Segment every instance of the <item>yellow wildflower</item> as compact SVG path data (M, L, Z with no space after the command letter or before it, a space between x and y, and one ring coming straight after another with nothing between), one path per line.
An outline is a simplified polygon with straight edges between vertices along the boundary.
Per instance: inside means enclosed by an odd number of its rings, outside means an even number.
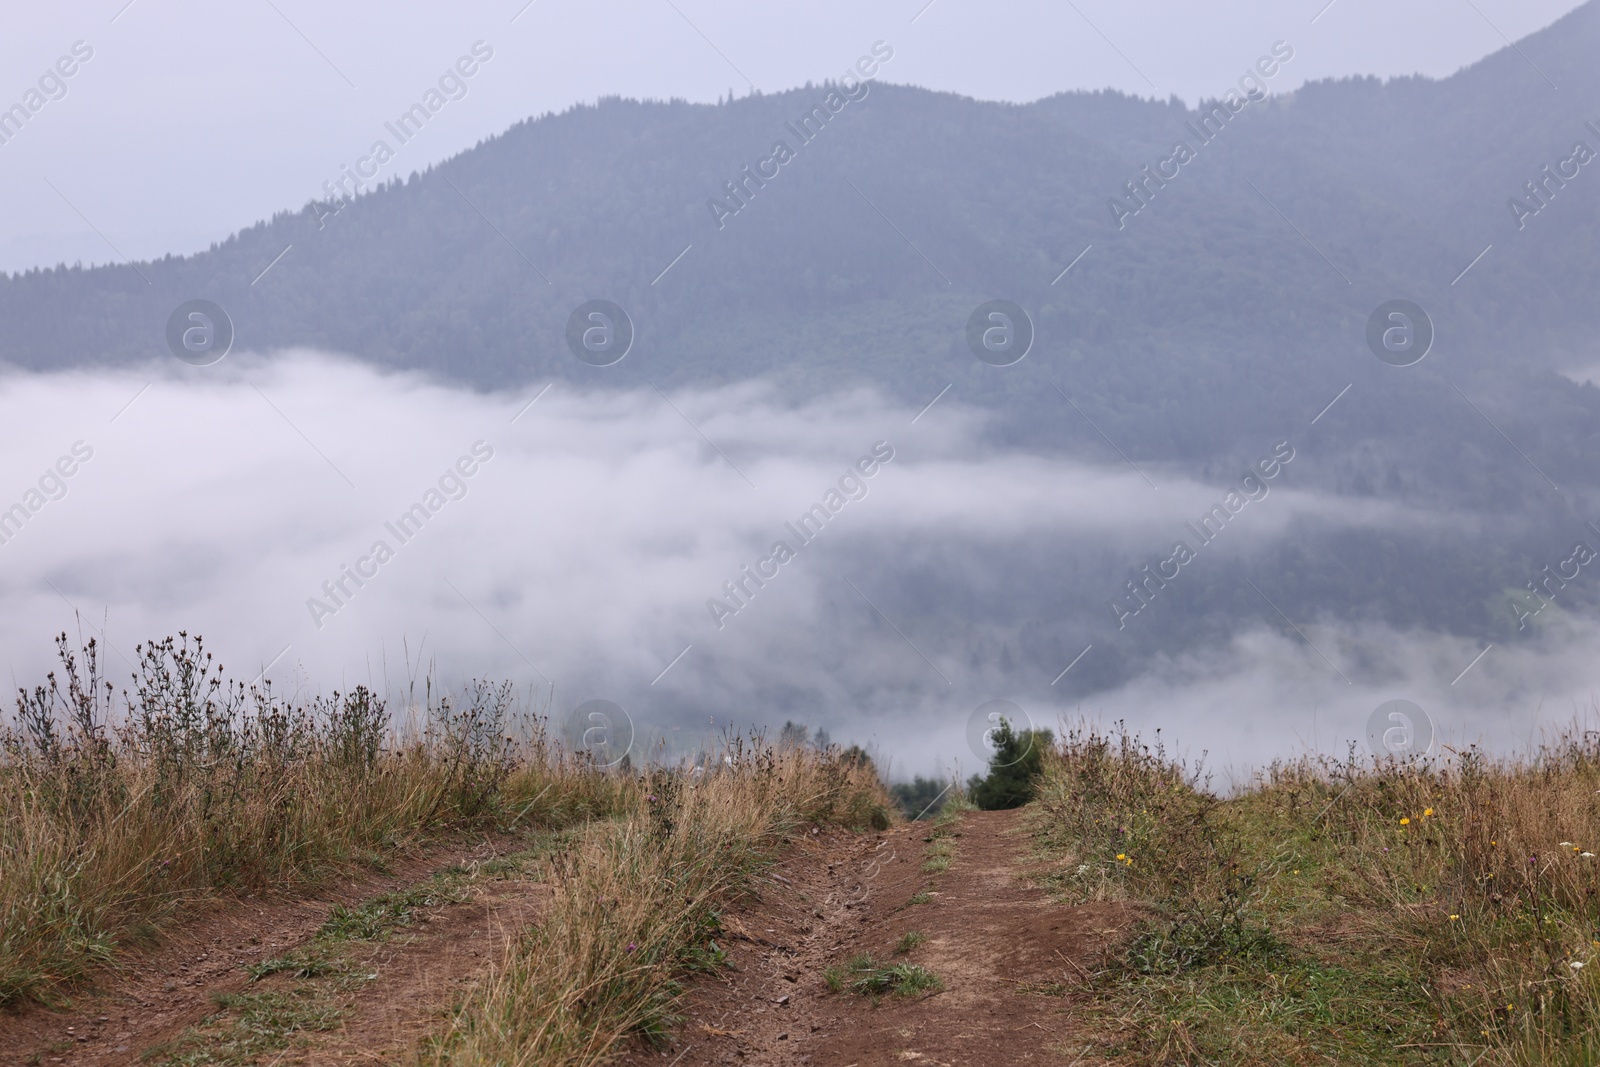
M1400 826L1409 825L1411 821L1409 817L1402 817L1400 820Z

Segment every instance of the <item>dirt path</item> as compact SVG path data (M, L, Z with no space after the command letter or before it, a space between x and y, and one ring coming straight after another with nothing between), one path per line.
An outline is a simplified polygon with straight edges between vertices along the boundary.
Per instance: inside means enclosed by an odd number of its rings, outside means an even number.
M314 1038L309 1048L290 1051L277 1066L391 1063L407 1062L420 1039L443 1030L451 1006L492 964L501 961L508 939L534 923L549 897L550 887L520 879L480 884L469 901L440 908L422 917L422 924L416 931L384 943L360 963L375 976L358 997L350 998L347 1013L338 1029Z
M1085 969L1130 920L1119 905L1058 906L1026 881L1027 844L1016 813L968 813L950 828L943 846L929 840L929 823L910 824L865 837L836 833L811 834L784 858L758 901L724 916L733 969L692 989L687 1019L668 1055L639 1049L627 1062L636 1065L672 1063L677 1067L724 1064L895 1067L1072 1063L1090 1044L1076 1038L1069 1009ZM942 992L878 998L829 991L823 973L867 952L880 964L916 963L939 977ZM925 872L930 851L953 851L945 871ZM915 931L927 939L903 954L895 953L900 938ZM926 903L910 902L925 891Z
M0 1066L67 1064L88 1067L146 1063L145 1052L162 1047L217 1010L215 997L283 983L277 976L252 984L245 967L283 956L309 943L336 904L349 906L423 882L444 869L483 863L528 845L519 838L458 843L397 864L392 872L346 879L307 899L270 898L214 904L149 950L128 952L92 986L76 991L69 1010L54 1011L35 1005L0 1012ZM393 1061L423 1033L439 1028L444 1011L464 983L481 973L499 953L509 932L532 921L549 892L545 885L521 878L475 882L465 901L422 910L402 933L362 948L356 961L372 976L355 995L343 998L340 1025L325 1033L298 1036L297 1044L278 1059L278 1065Z
M941 831L921 822L870 835L815 829L786 852L756 897L722 916L730 968L692 985L684 1023L669 1050L635 1049L628 1064L942 1067L1095 1062L1087 1040L1076 1033L1070 1011L1086 970L1130 920L1120 905L1054 905L1026 879L1027 843L1014 813L969 813ZM280 973L252 983L244 968L306 949L336 903L349 906L422 883L444 868L482 863L528 846L523 840L496 840L437 850L385 874L347 880L312 899L247 901L218 905L151 950L130 954L93 989L80 990L72 1010L53 1012L36 1006L0 1013L0 1066L67 1064L89 1067L149 1063L143 1054L165 1047L216 1010L217 995L291 989L296 977ZM275 1066L404 1062L420 1037L441 1029L451 1002L500 955L509 936L531 924L549 896L546 884L521 876L471 878L462 902L419 908L413 921L383 940L358 945L347 958L363 979L336 999L341 1014L323 1031L296 1033L291 1047L266 1058ZM874 997L830 990L824 974L866 953L880 966L916 964L943 982L940 991Z

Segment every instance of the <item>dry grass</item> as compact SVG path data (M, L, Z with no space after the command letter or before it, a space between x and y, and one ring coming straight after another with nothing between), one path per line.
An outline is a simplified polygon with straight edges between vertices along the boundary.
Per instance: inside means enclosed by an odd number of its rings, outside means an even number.
M1120 1049L1141 1062L1314 1063L1477 1062L1481 1064L1594 1062L1600 1048L1600 866L1600 783L1600 735L1573 732L1523 758L1492 760L1472 748L1417 767L1375 761L1302 761L1274 766L1249 788L1227 799L1211 794L1199 774L1132 737L1076 731L1048 759L1032 823L1044 851L1054 862L1053 886L1070 899L1119 898L1144 903L1151 918L1122 956L1108 962L1095 987L1097 1008Z
M633 1034L659 1040L672 1024L684 974L716 966L721 959L717 907L745 887L768 862L784 836L805 824L831 822L853 827L884 826L892 803L870 768L840 753L796 749L748 751L735 745L726 762L705 773L662 769L642 776L634 804L613 822L594 824L583 842L557 865L557 893L541 924L513 947L507 966L493 974L470 998L426 1059L432 1064L567 1067L608 1062Z
M307 885L358 862L375 862L431 833L466 825L558 827L580 824L573 847L551 858L558 891L546 916L467 1002L426 1056L442 1064L586 1064L604 1061L632 1034L658 1038L671 1025L683 975L719 964L717 906L747 886L785 836L804 824L887 827L891 802L868 762L837 750L767 749L735 743L706 768L652 769L638 775L607 773L548 750L537 721L512 726L510 689L476 684L461 702L429 698L417 728L398 733L381 701L364 689L299 706L274 699L269 692L226 683L199 642L182 637L141 648L132 691L117 697L101 677L95 644L76 653L60 638L61 670L36 690L19 694L16 720L0 730L0 999L50 999L127 943L180 916L185 906L222 892Z
M409 846L423 833L496 818L551 823L605 810L619 790L607 777L551 761L537 729L526 746L509 741L510 690L478 684L462 702L428 699L426 721L399 741L382 702L364 689L305 705L289 705L262 691L227 683L197 638L141 646L134 690L117 700L101 676L94 643L74 654L63 637L57 640L62 664L46 685L19 694L17 720L0 734L0 1003L21 997L47 999L128 942L172 919L184 905L220 891L312 884L336 869Z

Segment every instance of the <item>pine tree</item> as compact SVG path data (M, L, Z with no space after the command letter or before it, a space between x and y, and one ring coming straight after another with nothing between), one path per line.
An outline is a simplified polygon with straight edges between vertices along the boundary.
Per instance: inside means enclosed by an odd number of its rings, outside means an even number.
M971 798L980 810L1005 810L1019 807L1031 800L1035 782L1040 775L1043 753L1053 742L1053 732L1044 729L1015 731L1008 720L1003 718L993 736L995 750L990 756L988 777L972 776L968 787Z

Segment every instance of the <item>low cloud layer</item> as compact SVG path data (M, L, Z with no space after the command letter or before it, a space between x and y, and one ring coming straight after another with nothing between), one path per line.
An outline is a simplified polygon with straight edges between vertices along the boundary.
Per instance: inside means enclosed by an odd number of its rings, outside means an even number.
M1404 696L1427 709L1444 740L1513 747L1592 703L1594 624L1564 616L1533 642L1491 650L1458 678L1483 645L1443 635L1303 619L1298 636L1263 615L1240 618L1226 642L1141 657L1133 681L1077 694L1059 673L1085 644L1081 673L1118 640L1109 601L1138 560L1157 560L1240 479L1201 484L1175 472L999 451L983 443L984 416L950 395L921 416L862 391L788 406L755 384L697 393L536 391L516 396L466 392L302 351L269 361L236 356L212 368L153 367L141 372L4 377L0 508L21 507L0 525L0 637L16 685L42 680L54 631L106 636L113 679L126 677L137 641L183 630L202 634L236 678L265 674L279 690L325 691L365 683L399 698L419 666L452 685L473 676L516 679L561 714L592 697L616 701L633 715L642 737L799 720L875 747L905 772L979 764L965 740L971 710L994 698L1016 701L1042 726L1079 714L1154 730L1234 771L1310 747L1339 752L1381 701ZM1246 558L1312 524L1416 532L1471 526L1461 518L1298 491L1290 461L1184 569ZM1057 614L1094 620L1048 667L1028 652L1030 619Z

